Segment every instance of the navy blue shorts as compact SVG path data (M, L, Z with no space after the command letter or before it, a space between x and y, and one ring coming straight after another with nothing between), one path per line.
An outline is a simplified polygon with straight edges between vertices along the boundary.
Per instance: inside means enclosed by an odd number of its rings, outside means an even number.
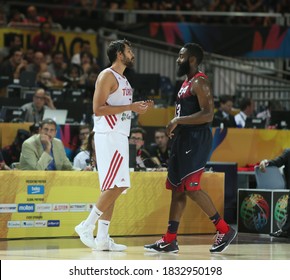
M175 134L172 144L168 168L168 175L166 183L166 188L171 189L175 188L179 191L183 191L185 190L192 191L200 189L200 178L203 172L211 150L212 144L212 133L210 128L207 124L206 126L188 127L181 127Z

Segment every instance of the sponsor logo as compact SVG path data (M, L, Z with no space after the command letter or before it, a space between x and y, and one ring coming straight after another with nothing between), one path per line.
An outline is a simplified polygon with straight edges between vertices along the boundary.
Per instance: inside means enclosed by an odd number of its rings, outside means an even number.
M12 213L17 212L17 204L0 204L0 213Z
M60 220L48 220L47 223L47 227L59 227L60 225Z
M36 204L35 207L35 212L52 212L52 204Z
M70 204L70 209L68 209L72 212L83 212L87 210L87 208L86 204L82 203L77 203L73 204Z
M121 119L122 121L129 120L131 119L131 115L130 114L122 113Z
M44 185L28 185L27 188L27 192L29 195L33 195L44 194Z
M27 203L28 204L18 204L18 212L34 212L35 210L35 204L31 204Z
M162 245L160 245L161 250L162 249L165 248L171 244L169 242L168 244Z
M45 220L36 220L35 222L34 220L35 227L47 227L47 221Z
M21 226L21 222L19 221L7 221L7 227L10 228L20 228Z
M186 87L180 89L178 93L178 98L179 98L186 93L187 90L189 86L188 84Z
M69 210L69 205L67 204L53 204L53 209L52 207L53 212L68 212Z
M34 227L34 221L22 221L21 223L21 227Z
M191 149L185 152L187 154L191 152Z

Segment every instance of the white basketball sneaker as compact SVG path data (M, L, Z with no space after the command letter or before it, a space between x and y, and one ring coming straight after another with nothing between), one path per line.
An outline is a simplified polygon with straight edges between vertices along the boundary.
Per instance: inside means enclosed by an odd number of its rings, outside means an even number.
M120 244L116 244L113 239L108 236L106 239L101 240L95 239L95 245L93 249L93 250L100 251L125 251L127 248L127 246Z
M81 242L88 247L93 248L96 246L94 239L94 235L93 234L95 227L95 225L91 225L87 226L84 225L84 221L83 220L80 224L75 227L75 230L76 232L80 237Z

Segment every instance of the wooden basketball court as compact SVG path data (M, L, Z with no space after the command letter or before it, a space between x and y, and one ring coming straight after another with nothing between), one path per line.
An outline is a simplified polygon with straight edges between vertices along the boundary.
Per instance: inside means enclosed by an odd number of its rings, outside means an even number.
M93 251L83 245L78 238L73 237L69 238L49 238L27 239L0 240L0 259L3 260L290 260L290 238L273 238L265 234L253 234L239 233L231 245L223 253L210 253L209 250L214 240L213 234L197 235L187 235L179 236L178 241L180 250L178 254L154 253L144 251L143 245L155 242L161 236L116 237L112 238L118 243L126 244L129 249L125 252L99 252Z

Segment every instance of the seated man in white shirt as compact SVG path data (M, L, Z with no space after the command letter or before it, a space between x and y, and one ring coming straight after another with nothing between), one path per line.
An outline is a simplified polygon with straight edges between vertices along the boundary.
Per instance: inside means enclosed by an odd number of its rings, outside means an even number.
M254 111L254 101L250 98L245 97L245 98L242 99L240 103L240 111L239 113L235 115L235 121L237 125L237 127L242 128L244 128L246 123L246 120L247 118L252 116Z

